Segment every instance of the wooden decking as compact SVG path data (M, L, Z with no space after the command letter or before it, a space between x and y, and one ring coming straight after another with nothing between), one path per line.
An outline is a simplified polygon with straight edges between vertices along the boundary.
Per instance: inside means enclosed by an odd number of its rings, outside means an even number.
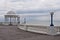
M24 31L20 29L19 30L17 26L0 26L0 40L60 40L60 35L56 36L53 36L41 34L29 32Z

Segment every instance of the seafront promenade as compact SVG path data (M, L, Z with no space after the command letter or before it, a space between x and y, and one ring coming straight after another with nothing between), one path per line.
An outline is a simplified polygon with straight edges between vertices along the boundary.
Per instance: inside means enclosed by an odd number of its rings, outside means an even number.
M25 31L24 31L20 29L16 26L0 26L0 40L60 40L60 35L53 36L44 34L31 32Z
M26 20L27 22L26 18L23 18L23 22L21 24L21 18L22 16L21 15L17 15L15 12L11 11L9 11L5 16L4 14L4 19L5 17L4 22L0 22L0 40L59 40L60 38L60 26L55 26L53 23L53 14L52 16L53 11L51 14L51 24L49 26L37 25L32 25L34 24L30 25L32 24L27 24ZM25 14L25 16L26 16L26 15ZM31 16L31 15L30 14L30 16ZM36 15L35 14L35 16L36 16ZM13 20L15 21L12 21Z

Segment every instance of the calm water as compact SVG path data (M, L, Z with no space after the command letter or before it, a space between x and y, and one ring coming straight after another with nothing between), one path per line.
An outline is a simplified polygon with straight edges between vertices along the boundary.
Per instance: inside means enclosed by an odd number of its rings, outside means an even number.
M34 24L38 25L39 23L39 25L50 26L50 15L48 14L40 16L31 16L22 18L21 23L25 22L24 21L23 22L24 18L26 18L26 23L29 24ZM56 26L60 26L60 16L59 18L60 15L56 15L55 13L54 18L54 22L52 23Z
M26 19L26 23L29 24L34 24L38 25L39 23L39 25L50 26L50 14L46 13L41 13L41 14L40 16L40 12L39 15L33 16L35 15L31 16L28 16L20 17L21 24L25 23L24 22L24 17ZM57 15L55 12L54 17L54 22L53 22L55 26L60 26L60 16L59 18L60 14L58 13ZM4 17L2 16L0 16L0 22L4 22ZM14 21L14 19L11 20ZM9 19L8 18L8 20L9 20Z
M50 26L50 21L30 21L26 22L26 24L30 24L41 25L46 26ZM60 21L55 21L52 23L56 26L60 26ZM22 21L21 24L23 23Z

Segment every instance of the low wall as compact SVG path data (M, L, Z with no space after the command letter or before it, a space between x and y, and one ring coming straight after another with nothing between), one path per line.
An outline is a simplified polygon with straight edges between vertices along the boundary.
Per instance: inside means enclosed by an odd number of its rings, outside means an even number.
M32 32L41 33L52 35L55 35L60 34L60 26L44 26L36 25L32 25L22 24L18 26L18 28L23 30Z

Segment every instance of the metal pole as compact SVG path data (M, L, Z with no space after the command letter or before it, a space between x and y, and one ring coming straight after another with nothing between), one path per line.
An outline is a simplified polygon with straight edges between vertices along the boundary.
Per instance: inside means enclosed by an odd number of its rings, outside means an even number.
M51 23L49 29L50 36L51 35L56 35L56 32L54 28L53 20L53 16L54 12L51 12Z
M53 21L53 16L54 12L51 12L51 25L49 26L54 26Z

